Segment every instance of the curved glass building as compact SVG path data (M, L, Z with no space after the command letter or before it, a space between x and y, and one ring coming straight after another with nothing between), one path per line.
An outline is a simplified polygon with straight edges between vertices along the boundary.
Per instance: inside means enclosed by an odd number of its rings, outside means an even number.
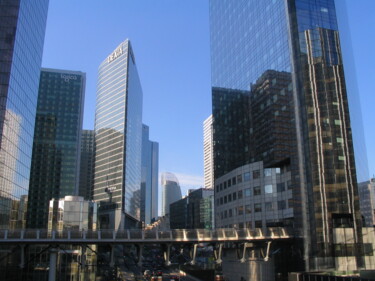
M95 161L94 190L93 199L100 204L98 210L100 228L107 228L114 229L135 227L140 218L141 155L142 139L142 103L143 95L132 48L129 40L125 40L100 64L97 85L97 91L95 123Z
M172 173L168 172L164 172L161 176L162 192L162 216L166 215L170 213L170 204L174 203L182 198L180 186L177 177Z

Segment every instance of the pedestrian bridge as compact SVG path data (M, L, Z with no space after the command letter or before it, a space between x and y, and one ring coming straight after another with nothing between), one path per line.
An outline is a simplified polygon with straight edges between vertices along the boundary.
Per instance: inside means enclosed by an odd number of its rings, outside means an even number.
M202 229L184 229L164 231L156 230L140 230L136 229L126 230L71 230L55 231L31 229L17 230L0 230L0 244L47 244L51 245L72 244L128 244L179 243L200 243L247 242L268 241L290 239L294 237L293 230L281 227L271 227L264 230L260 228L252 229L216 229L212 230Z

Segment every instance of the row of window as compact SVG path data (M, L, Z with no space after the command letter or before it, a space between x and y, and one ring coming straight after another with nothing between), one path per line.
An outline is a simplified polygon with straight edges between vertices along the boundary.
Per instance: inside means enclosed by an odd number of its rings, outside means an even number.
M253 187L250 187L243 190L240 190L216 199L216 202L217 206L223 205L229 203L238 199L242 199L244 197L258 196L262 194L262 191L261 186L257 186ZM289 181L286 183L282 182L277 184L276 187L276 192L282 192L286 190L286 186L289 190L291 187L291 182ZM272 184L266 184L265 186L264 184L264 189L263 193L266 194L270 194L275 192L274 188Z
M226 210L220 212L220 218L223 219L230 218L234 216L238 216L242 215L247 214L262 212L263 208L262 203L256 203L252 204L248 204L244 206L240 206ZM284 210L287 208L287 204L286 200L280 200L276 202L265 202L264 205L264 210L267 212ZM292 207L292 200L289 200L289 208Z
M226 189L237 184L238 183L247 182L251 180L252 179L259 179L260 177L260 170L253 170L251 174L250 172L245 172L243 175L241 174L231 178L217 185L216 186L216 192L218 192ZM267 168L263 170L263 176L265 177L272 176L272 168ZM275 168L276 174L281 174L283 170L279 168Z

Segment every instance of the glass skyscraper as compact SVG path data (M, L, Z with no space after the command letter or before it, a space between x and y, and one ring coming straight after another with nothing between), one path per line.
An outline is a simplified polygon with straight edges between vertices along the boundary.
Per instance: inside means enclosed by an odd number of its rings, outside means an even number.
M25 217L29 184L34 127L37 103L39 80L48 7L48 0L16 0L12 1L0 1L0 229L25 227Z
M337 268L337 255L332 228L341 227L352 228L354 239L350 243L360 250L347 255L353 256L355 267L362 267L361 215L359 211L358 194L351 125L349 115L348 98L334 0L261 0L210 0L210 9L214 150L214 177L217 179L246 164L262 161L264 168L279 168L291 173L290 192L292 197L287 206L291 211L292 217L272 222L274 224L294 227L296 234L304 237L303 255L306 269ZM222 213L226 207L221 206Z
M142 164L141 197L141 220L147 224L149 224L158 217L158 176L159 154L159 144L155 142L149 140L149 126L142 124Z
M83 109L86 77L84 73L76 71L49 69L42 69L40 79L39 92L34 137L29 193L27 225L30 228L47 228L49 201L53 199L59 199L68 195L78 195L80 160L80 148L83 114Z
M95 122L95 155L94 200L99 203L98 211L100 228L122 229L135 227L140 220L141 155L142 141L142 102L143 96L133 51L129 40L125 40L100 64L97 85L96 111Z
M79 177L80 175L79 190L79 196L83 196L85 200L92 200L93 187L94 177L94 143L95 137L94 130L83 130L81 140L81 155L80 172Z

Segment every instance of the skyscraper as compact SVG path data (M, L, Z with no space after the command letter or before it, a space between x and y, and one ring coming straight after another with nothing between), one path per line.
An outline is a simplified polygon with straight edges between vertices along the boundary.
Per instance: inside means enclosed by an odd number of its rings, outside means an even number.
M359 211L358 194L351 128L345 79L334 0L309 1L305 0L290 0L284 1L268 0L264 1L210 0L210 13L212 74L212 85L215 179L223 177L237 168L261 160L265 169L276 168L290 172L290 188L293 218L288 220L304 239L303 255L306 269L337 268L333 227L347 227L353 229L353 242L358 248L362 248L361 229L361 219ZM361 251L347 255L354 257L355 268L362 266ZM259 187L266 192L266 184ZM283 221L275 221L280 225Z
M0 8L0 105L0 225L2 229L24 227L24 219L18 220L18 216L20 203L24 202L28 193L31 158L38 89L48 6L48 0L33 0L29 1L21 0L14 1L0 1Z
M213 188L214 184L214 177L213 173L214 169L213 164L213 141L212 120L212 115L211 115L204 121L203 126L203 143L204 165L204 187L207 188Z
M157 218L158 214L158 177L159 151L159 147L158 143L149 140L149 127L143 124L142 129L142 170L141 193L141 220L147 224L150 224L153 219Z
M162 216L164 216L170 213L170 205L175 202L181 199L182 198L180 186L177 177L172 173L168 172L164 172L161 176L162 190Z
M93 130L83 130L81 140L81 156L80 171L79 176L80 174L79 191L79 196L83 196L85 200L92 200L93 185L94 179L94 143L95 135Z
M49 69L43 68L41 73L35 126L29 192L27 226L30 228L47 228L49 201L53 199L59 199L65 196L78 194L79 180L81 135L83 115L83 109L86 77L84 73L76 71Z
M95 122L95 156L94 199L98 203L99 227L103 228L120 229L135 227L140 220L141 155L142 141L142 103L143 95L132 48L129 40L125 40L100 64L97 85L96 111Z

